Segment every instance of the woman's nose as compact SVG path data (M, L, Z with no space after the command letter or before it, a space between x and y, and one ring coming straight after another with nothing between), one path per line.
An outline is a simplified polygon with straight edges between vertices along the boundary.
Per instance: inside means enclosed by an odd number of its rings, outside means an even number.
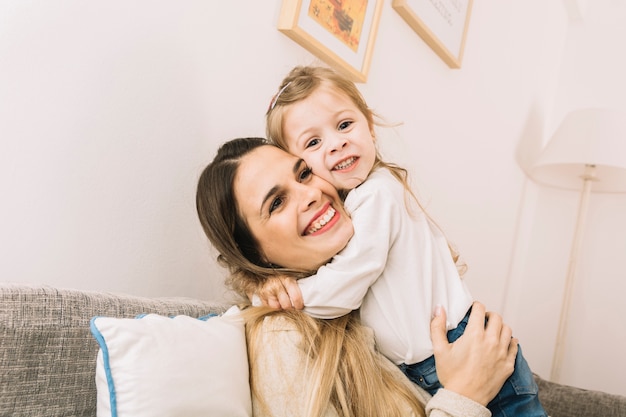
M321 199L321 195L322 193L320 189L307 184L299 184L300 190L300 206L302 211L305 211L313 207L314 208Z

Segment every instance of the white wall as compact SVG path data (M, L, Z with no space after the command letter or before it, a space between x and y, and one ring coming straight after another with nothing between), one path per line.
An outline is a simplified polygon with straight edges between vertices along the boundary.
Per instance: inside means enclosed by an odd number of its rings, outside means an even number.
M59 286L126 292L151 296L187 295L208 298L223 298L222 274L196 220L194 200L196 178L219 144L232 137L264 134L263 114L282 77L293 65L315 63L314 56L275 29L281 1L221 1L44 1L0 0L0 190L2 197L0 220L0 271L3 281L42 282ZM370 105L388 120L404 122L403 126L380 133L384 153L411 169L420 196L463 254L470 267L466 278L476 297L517 325L530 362L546 375L544 363L551 358L550 334L540 337L525 319L528 306L538 317L556 317L559 267L545 268L553 274L536 282L525 264L528 237L550 235L540 242L564 237L548 228L535 229L533 199L520 164L530 161L553 125L553 113L560 110L562 59L569 54L568 15L561 0L527 0L522 2L474 1L462 70L450 70L385 1L368 82L360 85ZM549 294L551 302L539 306L532 284ZM547 247L555 253L548 260L566 259L566 249ZM533 267L543 269L545 260L533 257ZM602 264L593 266L595 276L606 273ZM600 373L612 372L606 361L598 367ZM618 73L602 74L619 82Z
M623 265L626 249L626 194L592 194L579 258L566 339L562 370L562 381L571 384L626 395L626 387L623 376L626 372L626 362L621 359L626 345L626 336L622 330L621 318L626 316L626 305L622 302L626 275ZM525 354L532 359L534 370L545 376L550 374L555 337L580 195L579 193L538 186L529 181L523 204L523 233L518 234L518 250L513 258L514 267L506 312L512 325L524 344ZM626 83L622 80L626 70L626 60L621 43L626 37L626 28L623 24L626 13L626 3L612 0L596 0L582 4L570 25L558 81L558 86L553 109L547 113L545 142L570 110L587 107L609 107L626 109ZM535 143L527 141L523 145L530 154Z

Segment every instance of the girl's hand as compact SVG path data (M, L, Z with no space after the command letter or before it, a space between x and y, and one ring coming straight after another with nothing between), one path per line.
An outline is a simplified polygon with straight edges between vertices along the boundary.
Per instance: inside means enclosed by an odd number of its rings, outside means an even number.
M513 373L515 360L518 349L518 340L512 337L512 330L502 322L502 318L498 314L490 312L486 313L485 308L481 303L474 302L467 326L463 335L452 344L447 341L446 332L446 314L440 306L436 309L435 316L431 322L431 338L433 343L437 374L442 385L447 389L455 392L473 400L485 406L495 397L508 377ZM489 320L485 326L485 319Z
M289 310L291 309L302 310L304 306L302 295L296 280L294 278L286 276L277 276L267 278L263 285L257 289L256 294L264 305L272 308Z

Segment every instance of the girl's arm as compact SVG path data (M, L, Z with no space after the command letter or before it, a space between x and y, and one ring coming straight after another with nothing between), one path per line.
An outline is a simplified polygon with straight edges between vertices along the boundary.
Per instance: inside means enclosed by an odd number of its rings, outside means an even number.
M378 279L385 267L393 237L401 226L396 222L400 217L400 210L405 210L403 190L374 180L368 180L350 194L346 203L350 209L355 232L348 245L327 264L319 268L316 274L296 281L291 278L283 276L268 280L266 285L259 289L257 294L262 304L283 309L298 308L303 300L306 313L314 317L327 319L339 317L359 308L370 286ZM294 281L298 285L300 292L294 288Z

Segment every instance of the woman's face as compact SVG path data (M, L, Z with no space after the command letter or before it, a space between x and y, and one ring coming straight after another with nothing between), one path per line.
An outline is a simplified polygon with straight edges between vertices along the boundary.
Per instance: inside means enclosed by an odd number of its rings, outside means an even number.
M334 187L325 181L313 175L304 161L273 146L261 146L242 157L234 182L234 190L240 213L259 243L261 251L267 262L283 267L310 270L317 269L345 247L353 233L352 224Z

